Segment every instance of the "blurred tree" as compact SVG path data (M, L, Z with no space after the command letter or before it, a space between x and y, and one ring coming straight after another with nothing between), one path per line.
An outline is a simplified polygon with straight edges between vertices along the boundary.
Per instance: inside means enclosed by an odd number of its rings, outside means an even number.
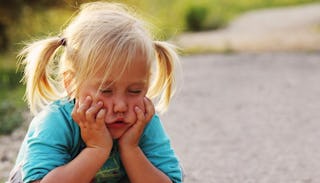
M26 5L32 7L32 8L40 10L45 9L58 7L69 8L78 8L80 4L84 3L82 2L87 2L91 0L54 0L56 1L48 0L24 0L25 4Z
M0 52L4 52L9 46L9 42L10 42L9 38L7 35L7 27L12 24L18 20L21 14L22 4L22 0L12 0L8 1L4 0L0 0Z
M9 48L10 44L10 38L8 35L8 27L13 25L19 22L24 11L27 6L29 10L36 11L43 11L48 9L49 8L53 8L62 7L68 9L74 9L78 8L81 3L91 1L89 0L54 0L56 1L48 0L9 0L11 1L5 0L0 0L0 53L5 51Z
M191 6L187 12L186 19L187 27L192 31L198 31L203 29L204 27L204 23L206 19L208 14L208 10L207 7L201 6L197 5L199 6Z

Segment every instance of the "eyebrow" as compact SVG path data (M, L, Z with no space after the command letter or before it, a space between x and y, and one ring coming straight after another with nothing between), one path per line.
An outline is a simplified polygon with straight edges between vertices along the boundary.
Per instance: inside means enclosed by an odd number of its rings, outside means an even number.
M128 82L130 86L133 85L146 85L148 83L147 80L138 80L140 81L135 81L129 82L131 81ZM101 84L101 87L109 86L113 85L114 81L105 81L105 82Z

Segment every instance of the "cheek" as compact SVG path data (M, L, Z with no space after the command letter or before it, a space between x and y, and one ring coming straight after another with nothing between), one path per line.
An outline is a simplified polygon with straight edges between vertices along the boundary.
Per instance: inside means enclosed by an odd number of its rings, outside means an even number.
M133 110L134 112L134 107L137 106L144 111L145 111L145 108L143 100L144 97L143 96L139 97L141 96L137 97L136 97L129 100L129 106L130 110Z
M139 96L135 97L129 97L126 99L127 103L128 111L131 112L135 113L134 111L134 107L137 106L144 111L145 111L144 100L144 96ZM104 105L104 108L108 110L108 109L112 109L113 103L112 105L112 100L107 98L108 97L103 97L102 95L98 95L95 99L97 101L102 101Z
M137 115L134 109L137 105L141 110L145 111L144 103L143 101L143 97L135 97L134 99L130 99L128 103L128 111L127 116L129 120L130 118L130 121L135 122L137 120L137 116L135 115Z
M91 96L94 100L93 94L92 96L92 92L88 91L81 91L80 93L79 91L78 97L77 97L80 102L80 103L85 100L87 96Z
M102 101L103 103L104 108L106 109L110 108L109 109L112 107L112 103L110 99L107 98L102 95L97 95L95 99L97 100L95 101Z

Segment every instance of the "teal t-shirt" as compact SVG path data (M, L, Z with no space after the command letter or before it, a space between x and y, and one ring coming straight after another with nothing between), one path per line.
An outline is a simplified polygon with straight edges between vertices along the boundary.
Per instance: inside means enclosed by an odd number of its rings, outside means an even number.
M53 102L34 118L30 124L28 131L20 149L15 165L21 167L21 171L23 182L29 182L41 179L48 173L55 168L66 164L76 157L86 145L81 138L79 126L72 120L71 113L74 106L74 101L63 100ZM156 114L145 128L140 140L139 145L145 155L152 164L167 175L174 182L182 182L182 171L178 159L171 146L169 138L164 129L158 116ZM125 170L122 164L118 150L116 140L109 157L105 163L95 176L95 182L117 182L126 176Z

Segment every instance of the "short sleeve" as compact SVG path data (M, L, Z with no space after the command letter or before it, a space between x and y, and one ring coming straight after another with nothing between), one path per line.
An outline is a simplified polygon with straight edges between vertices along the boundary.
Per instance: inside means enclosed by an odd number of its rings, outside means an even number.
M67 163L71 160L72 156L70 152L72 148L73 140L72 135L72 131L70 125L67 121L66 117L57 110L53 109L54 110L49 110L39 114L32 122L29 128L24 144L24 154L22 160L22 170L23 182L28 182L41 179L48 173L55 168L63 165Z
M182 182L182 171L179 162L178 158L175 153L171 145L170 140L164 129L158 116L155 115L146 127L142 136L140 140L140 146L142 150L150 162L156 167L168 176L174 183L178 183Z

